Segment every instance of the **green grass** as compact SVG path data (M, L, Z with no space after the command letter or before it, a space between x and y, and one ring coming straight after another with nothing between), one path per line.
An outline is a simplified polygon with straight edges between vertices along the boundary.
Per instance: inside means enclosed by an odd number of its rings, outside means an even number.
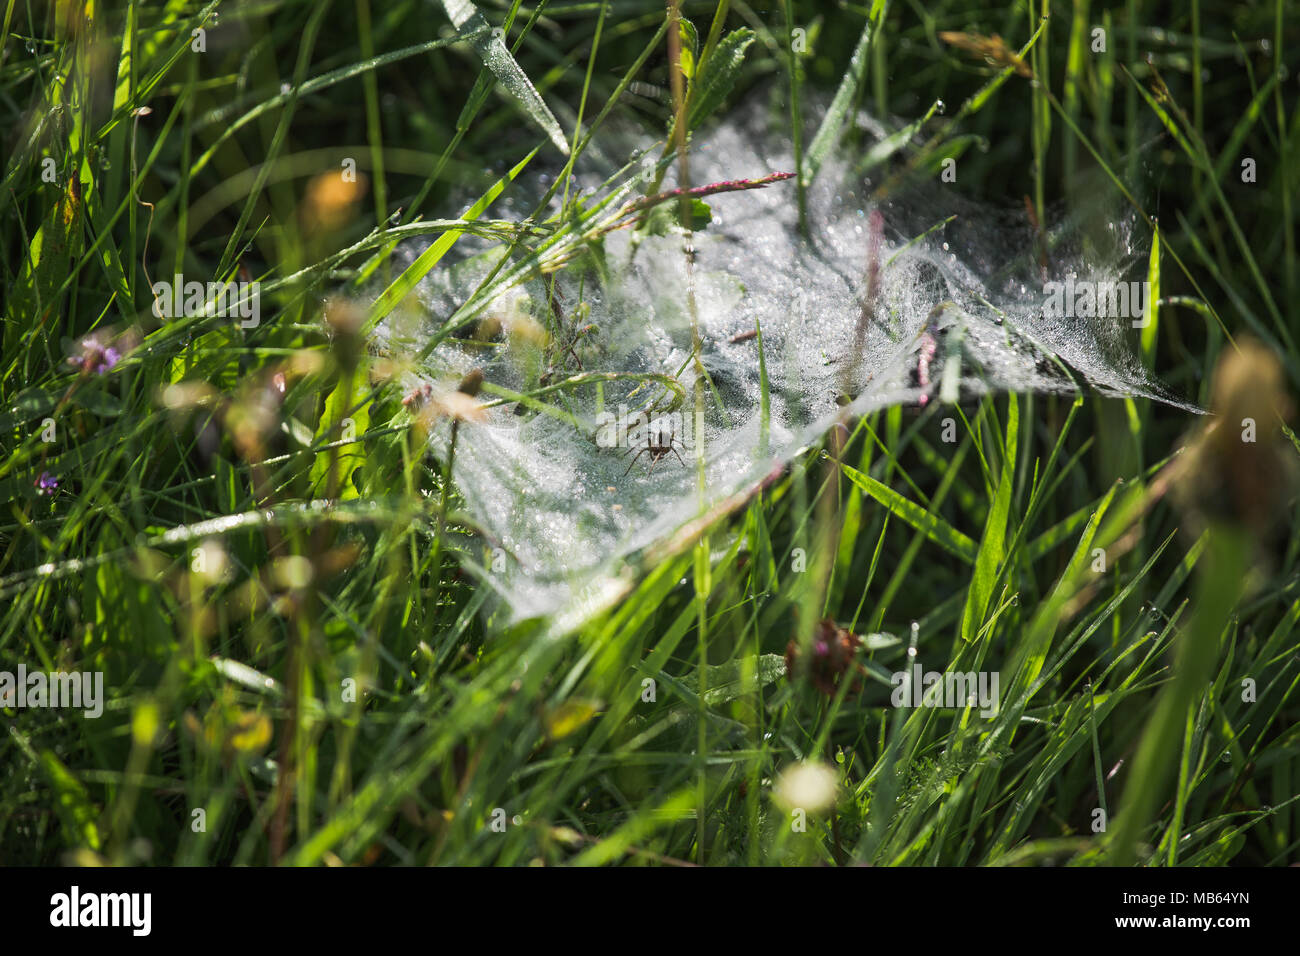
M0 862L206 864L1021 864L1278 865L1300 861L1300 549L1287 493L1267 515L1279 540L1264 542L1231 478L1255 459L1229 451L1173 458L1201 422L1148 401L1003 395L950 407L896 408L856 421L736 507L649 554L620 602L558 638L545 620L510 626L476 575L485 547L403 403L391 364L365 337L468 234L511 247L491 288L581 253L613 210L582 206L570 171L611 120L636 119L664 142L652 183L688 157L676 145L750 96L786 114L799 174L790 194L810 232L804 192L837 142L861 150L849 116L868 106L908 132L869 158L889 190L958 162L960 193L1050 218L1085 205L1084 174L1106 177L1126 196L1152 254L1159 317L1133 346L1178 395L1209 405L1214 365L1247 332L1277 353L1290 391L1300 384L1295 252L1300 18L1296 4L1195 3L1169 21L1138 0L1116 7L1042 3L682 4L691 29L671 35L662 2L483 3L455 36L442 3L96 4L6 4L1 75L3 324L0 388L0 669L102 670L109 699L99 720L47 708L1 711ZM247 330L224 318L154 318L150 283L173 275L262 281L261 324ZM927 670L999 671L1000 713L890 706L889 675L910 666L909 646ZM784 669L787 643L807 649L822 618L872 636L833 696ZM783 771L815 759L838 775L838 797L798 829L771 792ZM524 224L499 217L498 197L543 167L565 214ZM86 335L134 332L134 349L102 376L67 364ZM1037 79L940 40L944 31L1002 37ZM1174 484L1185 489L1226 474L1216 494L1174 506L1169 461L1195 461ZM313 177L332 183L347 159L366 177L355 193L313 192ZM409 267L393 256L397 241L421 235L434 243ZM674 101L669 38L694 71ZM558 392L538 387L527 402L563 413ZM368 312L331 300L369 289ZM939 439L945 417L959 422L955 447ZM484 398L514 398L489 381Z

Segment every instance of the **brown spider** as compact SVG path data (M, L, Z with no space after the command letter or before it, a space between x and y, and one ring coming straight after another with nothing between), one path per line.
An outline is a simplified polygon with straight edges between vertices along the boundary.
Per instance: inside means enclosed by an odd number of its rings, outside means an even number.
M640 457L648 452L650 456L650 466L646 474L651 473L659 460L666 458L669 453L673 454L685 468L685 463L674 446L674 442L685 451L685 446L677 438L670 425L668 426L667 441L663 440L663 424L659 423L660 427L657 431L653 426L647 428L644 444L642 442L628 447L630 452L634 447L639 449L624 473L625 478Z

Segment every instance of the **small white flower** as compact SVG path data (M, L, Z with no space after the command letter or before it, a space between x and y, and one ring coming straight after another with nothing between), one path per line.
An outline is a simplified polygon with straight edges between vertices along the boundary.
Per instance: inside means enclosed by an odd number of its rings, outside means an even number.
M838 777L834 770L819 762L801 762L785 769L778 778L772 792L774 800L788 809L799 808L809 813L830 807L835 801L838 784Z

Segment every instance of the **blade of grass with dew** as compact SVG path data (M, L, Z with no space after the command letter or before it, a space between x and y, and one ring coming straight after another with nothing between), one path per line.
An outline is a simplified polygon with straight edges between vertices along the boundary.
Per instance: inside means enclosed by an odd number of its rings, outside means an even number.
M444 233L407 267L377 298L371 307L366 322L366 327L371 328L402 302L463 234L463 230L454 228ZM536 147L468 208L461 218L467 220L476 220L492 204L528 164L541 148Z
M466 0L441 0L441 4L457 30L472 33L471 42L482 61L494 73L505 89L519 104L527 115L542 129L560 152L567 156L570 150L560 126L534 86L506 47L502 38L490 29L487 22L474 4Z
M849 66L823 119L806 154L800 182L801 192L810 185L837 144L851 108L858 99L866 73L867 63L872 37L884 6L883 0L876 0L864 25L850 60Z
M954 528L939 516L920 507L886 485L842 462L838 465L848 478L900 519L921 533L928 539L962 560L972 564L976 561L978 549L974 541L966 535Z

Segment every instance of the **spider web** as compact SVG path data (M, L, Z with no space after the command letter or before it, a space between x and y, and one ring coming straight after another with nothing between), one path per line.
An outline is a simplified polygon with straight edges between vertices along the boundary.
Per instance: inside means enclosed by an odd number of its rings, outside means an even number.
M824 435L837 420L900 404L934 406L995 391L1075 394L1085 385L1106 395L1145 397L1191 411L1148 374L1131 350L1128 319L1051 317L1045 307L1043 264L1026 217L979 205L938 180L873 207L866 198L871 186L852 174L853 156L842 156L825 166L808 194L809 237L800 235L793 181L708 198L713 220L690 236L696 259L689 284L683 230L653 236L622 229L604 236L602 269L584 263L557 273L554 287L564 315L550 383L582 371L638 375L554 390L537 398L549 406L498 404L481 423L460 425L452 474L469 516L486 540L480 577L496 594L508 623L544 615L553 631L566 631L626 593L640 560L655 556L705 512L728 506ZM1106 282L1145 277L1132 220L1114 216L1100 199L1083 218L1062 220L1047 236L1049 279ZM504 334L491 343L445 338L405 385L450 389L470 368L482 368L485 381L521 393L537 389L542 368L526 334ZM768 129L760 111L737 112L691 150L691 175L696 184L794 169L787 137ZM463 258L432 273L417 290L427 312L414 330L390 320L377 330L381 345L396 353L416 352L499 265L505 249L466 239L457 248ZM536 329L553 318L546 281L520 282L480 314L505 330ZM708 379L703 420L694 417L690 287ZM650 453L626 471L635 449L667 434L688 465ZM878 278L867 322L863 320L872 242L878 243ZM505 205L522 219L547 183L540 176L534 194ZM676 378L688 400L679 402L649 374ZM430 436L436 454L446 454L449 426L444 420ZM631 414L648 408L665 417L649 427ZM412 261L423 248L415 243L398 251L399 260ZM597 183L598 169L580 169L578 182ZM770 411L761 412L764 370ZM931 310L941 302L952 303L935 319Z

